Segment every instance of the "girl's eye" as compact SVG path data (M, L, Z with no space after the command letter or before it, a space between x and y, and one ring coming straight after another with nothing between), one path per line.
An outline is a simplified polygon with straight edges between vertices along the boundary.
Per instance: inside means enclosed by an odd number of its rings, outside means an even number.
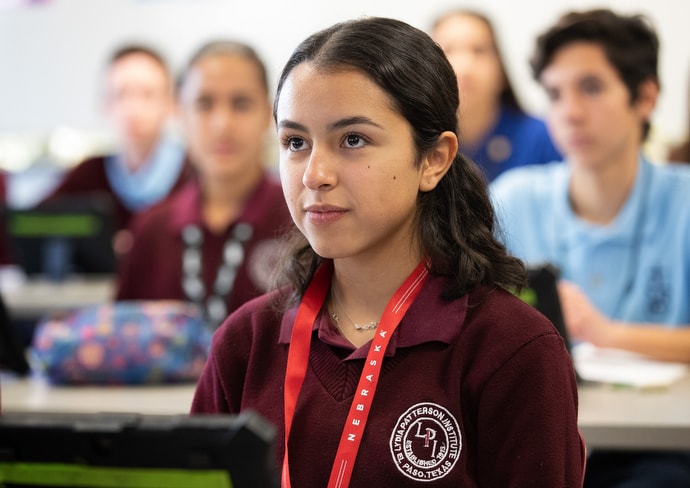
M366 141L362 137L356 134L349 134L345 136L344 144L346 147L351 148L362 147Z
M246 112L250 110L252 106L252 100L247 97L238 97L232 101L233 108L237 111Z
M295 137L289 137L284 140L283 144L288 150L296 152L306 149L306 143L303 138Z
M206 112L211 110L213 107L213 102L210 98L206 97L201 97L196 100L195 101L195 107L198 111L202 112Z

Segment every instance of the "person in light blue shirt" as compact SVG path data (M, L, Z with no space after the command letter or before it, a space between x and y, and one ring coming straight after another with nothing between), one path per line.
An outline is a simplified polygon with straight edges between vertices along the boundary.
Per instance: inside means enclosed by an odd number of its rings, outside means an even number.
M690 170L686 166L651 164L640 152L660 90L657 72L659 42L656 34L643 16L622 16L611 11L602 9L566 14L538 39L531 68L549 96L547 124L567 163L520 168L507 172L493 182L490 189L502 230L502 238L510 251L530 264L553 263L561 269L562 280L558 287L566 326L573 337L599 346L628 350L661 360L690 362L690 198ZM595 451L589 456L584 487L690 487L690 452Z
M690 168L676 165L656 165L641 157L637 165L638 177L618 212L610 222L603 225L581 218L570 204L569 187L573 173L572 165L555 164L528 167L507 173L490 186L505 240L511 252L532 265L551 263L560 269L562 279L576 284L602 314L616 320L640 324L647 323L662 324L672 329L690 324L690 201L686 196L690 185ZM686 357L680 351L676 359L682 360Z

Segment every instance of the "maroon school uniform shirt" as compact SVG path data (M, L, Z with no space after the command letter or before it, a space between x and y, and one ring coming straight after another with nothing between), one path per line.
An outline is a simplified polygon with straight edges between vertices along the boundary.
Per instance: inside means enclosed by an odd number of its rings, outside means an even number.
M115 209L115 218L114 225L117 230L126 228L134 212L126 207L124 203L114 191L107 177L105 166L106 156L98 156L84 161L70 170L61 182L41 203L53 201L67 195L92 194L104 194L111 198ZM194 171L189 159L185 158L181 171L174 185L168 193L168 196L182 187L194 177Z
M132 223L133 247L122 257L118 275L117 300L158 300L162 299L187 300L182 284L182 258L185 247L182 237L182 230L189 224L196 225L203 232L202 257L202 280L208 295L212 289L223 258L223 247L239 221L253 226L252 238L245 244L245 258L237 270L237 275L231 291L225 299L228 313L265 291L269 285L267 278L274 266L279 237L293 226L279 183L266 174L246 203L240 215L223 233L213 233L205 226L201 213L201 191L197 182L193 181L162 203L136 216Z
M560 336L542 315L504 290L480 288L459 299L445 302L440 296L447 282L442 278L431 276L392 336L356 462L350 486L420 486L420 480L428 487L581 487L584 458L577 425L577 390L571 361ZM295 308L280 316L273 306L274 295L265 295L243 306L224 323L214 336L211 355L198 382L191 413L238 412L252 408L278 427L276 446L279 467L284 454L283 383ZM323 310L314 325L308 370L297 404L289 446L292 487L326 487L337 446L370 343L357 349L339 335Z

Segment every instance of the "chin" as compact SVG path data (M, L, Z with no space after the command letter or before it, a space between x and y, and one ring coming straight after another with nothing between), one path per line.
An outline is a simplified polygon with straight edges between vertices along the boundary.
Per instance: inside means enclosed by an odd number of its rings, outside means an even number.
M606 161L592 156L587 155L574 155L568 159L576 166L582 169L591 170L596 170L606 166Z
M309 240L310 244L314 252L319 256L324 259L336 259L349 256L348 254L339 249L335 246L324 243L314 242L313 240Z

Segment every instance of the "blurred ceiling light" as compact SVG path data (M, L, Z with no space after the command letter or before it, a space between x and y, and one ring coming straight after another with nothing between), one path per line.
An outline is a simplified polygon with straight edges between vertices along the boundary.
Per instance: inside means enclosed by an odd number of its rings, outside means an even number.
M0 139L0 167L6 171L15 172L21 171L29 167L41 154L41 144L33 137L18 135L3 135Z

